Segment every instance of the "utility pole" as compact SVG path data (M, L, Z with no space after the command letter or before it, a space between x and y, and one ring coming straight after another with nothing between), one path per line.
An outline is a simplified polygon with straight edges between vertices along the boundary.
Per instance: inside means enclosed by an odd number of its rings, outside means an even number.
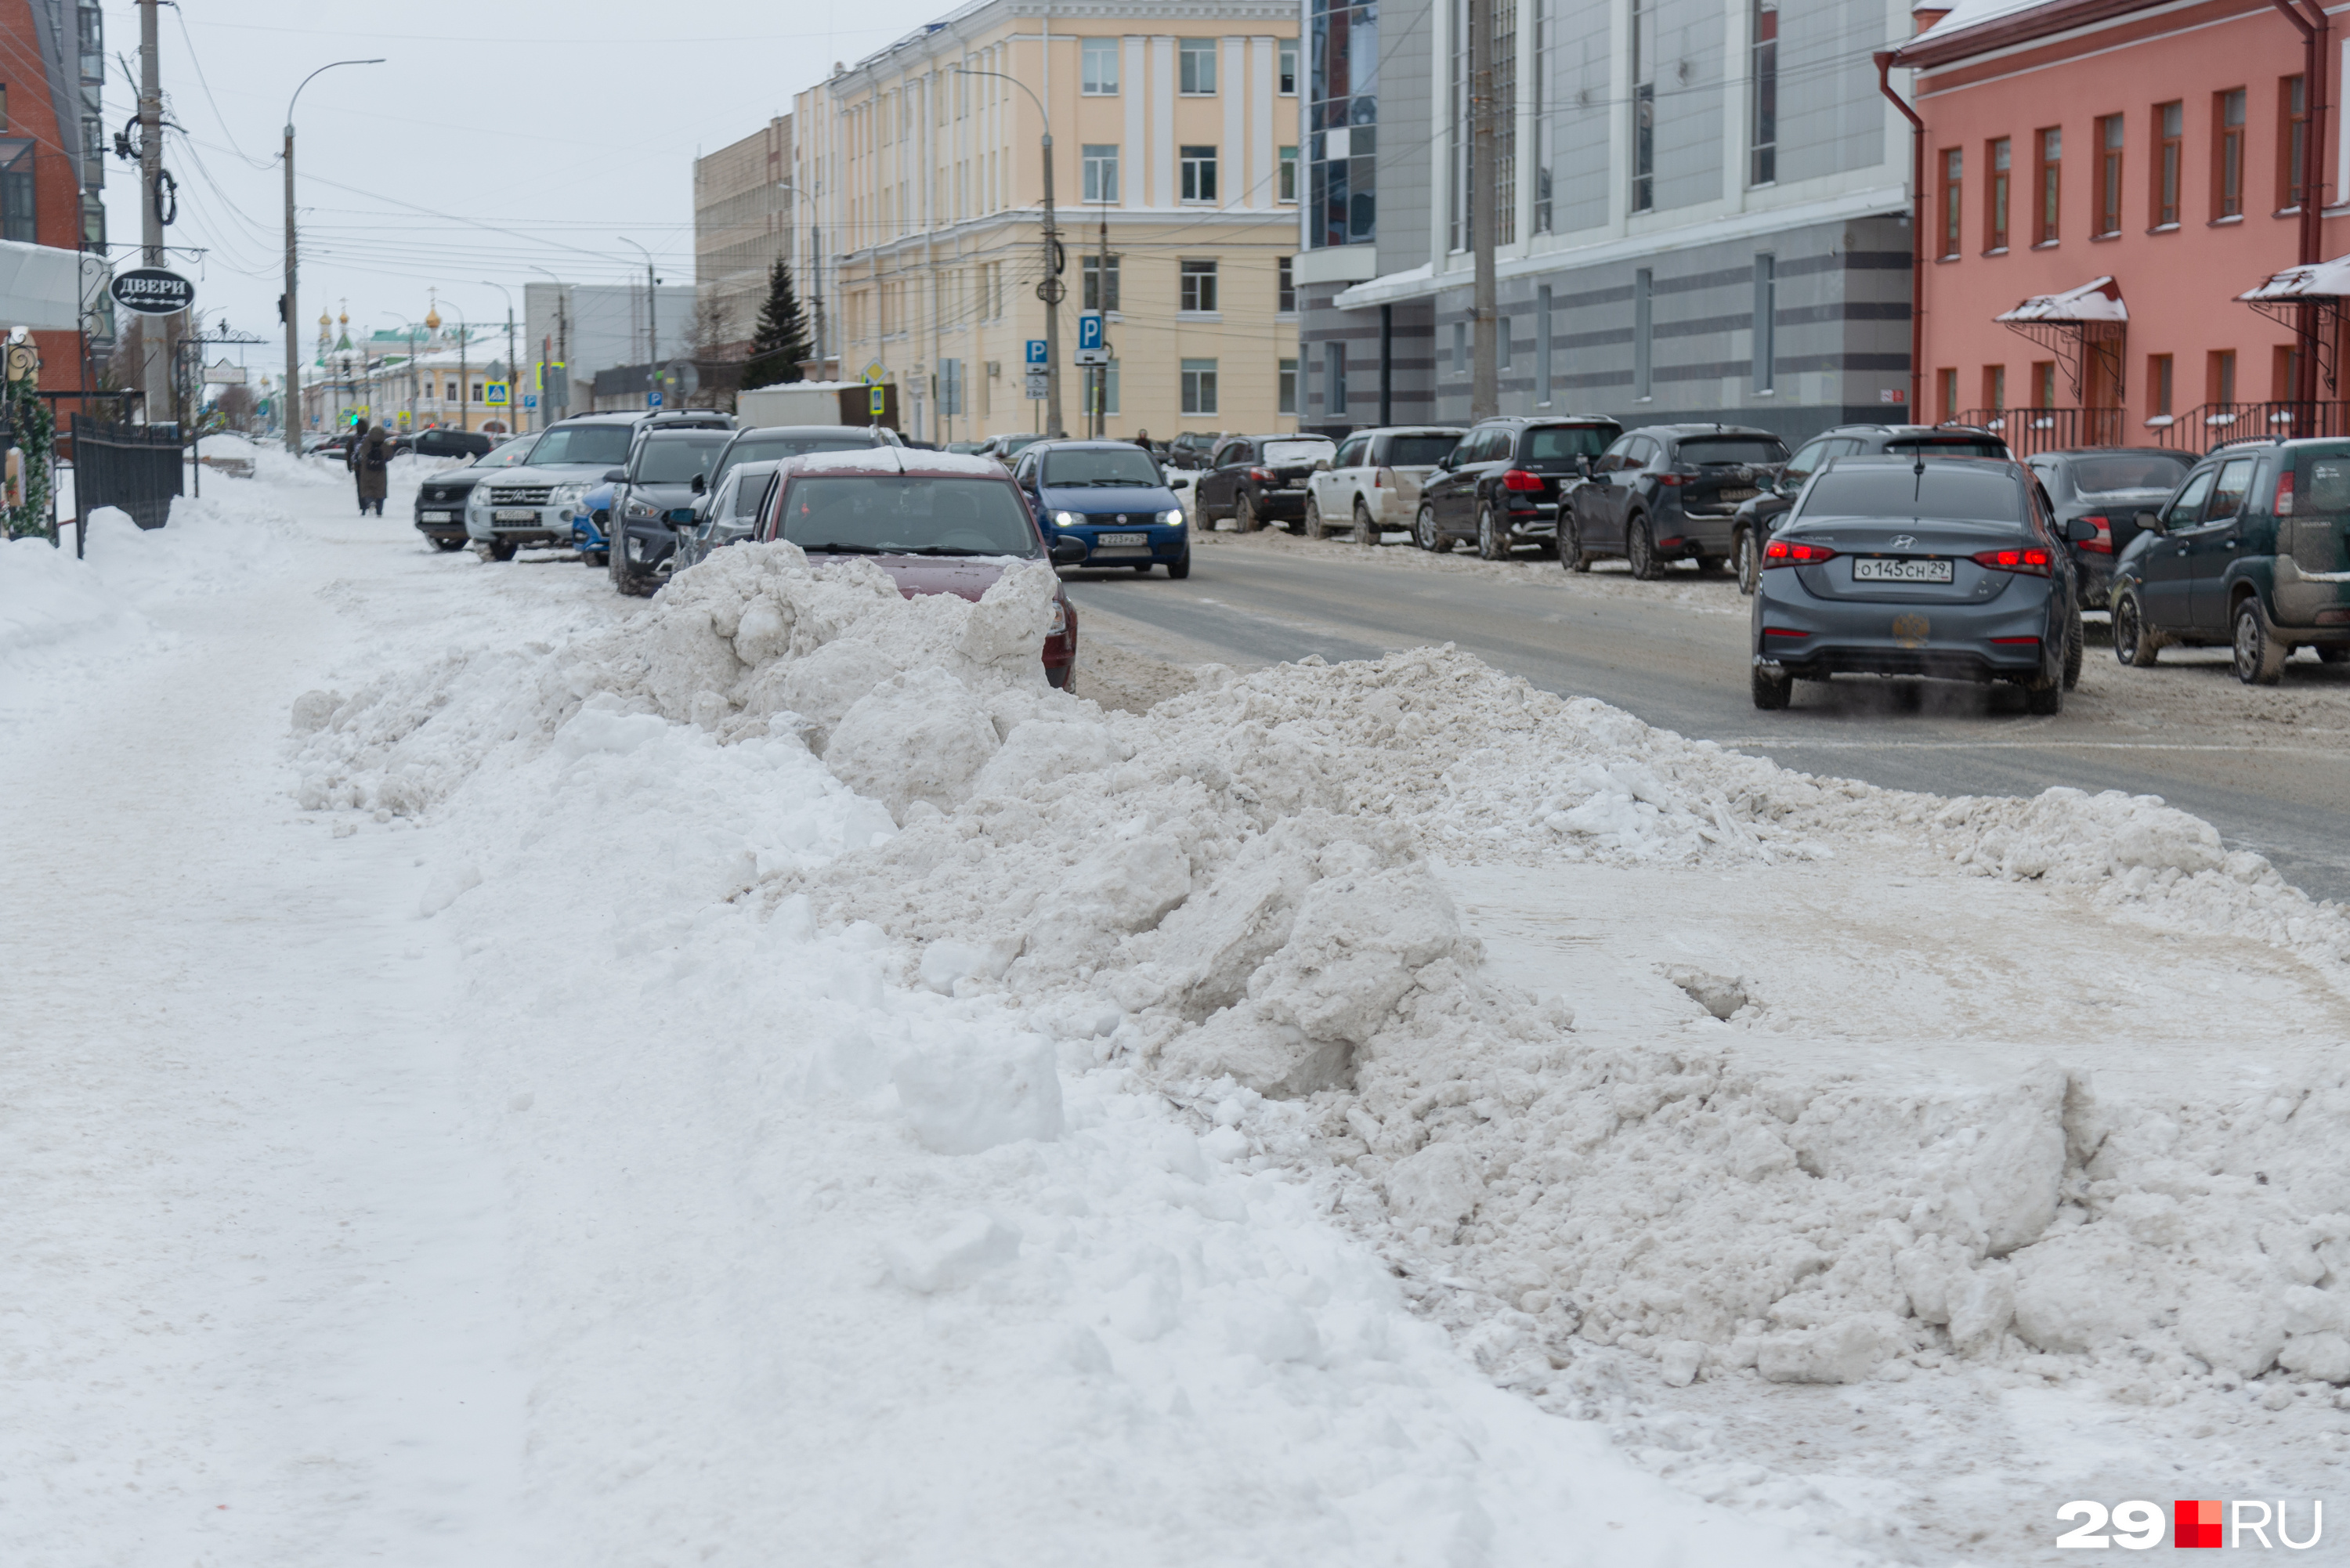
M1472 142L1471 180L1471 242L1474 254L1473 285L1471 421L1498 415L1497 311L1494 256L1497 199L1492 96L1492 0L1468 0L1468 26L1471 35Z
M295 193L295 148L294 109L300 93L317 75L340 65L382 63L380 58L334 62L307 75L290 99L284 127L284 294L280 304L286 340L286 378L283 394L285 443L289 454L300 455L298 345L295 335L297 318L297 259ZM142 0L143 43L151 74L155 29L153 0Z
M1060 275L1061 248L1056 229L1053 158L1053 138L1048 128L1042 137L1043 161L1044 276L1036 290L1045 305L1047 356L1046 434L1056 438L1066 436L1058 348L1058 306L1066 291Z
M1099 213L1098 247L1097 275L1097 304L1103 317L1103 347L1107 352L1107 317L1110 311L1110 258L1106 208ZM1093 400L1090 406L1093 416L1090 432L1095 439L1106 438L1107 364L1093 368Z
M159 201L162 159L162 132L158 52L158 0L140 0L140 88L136 112L140 128L141 203L143 265L160 268L164 263L162 215ZM149 317L141 331L146 420L154 423L157 410L172 408L172 325L178 317ZM158 353L147 340L149 327L163 338L163 349Z

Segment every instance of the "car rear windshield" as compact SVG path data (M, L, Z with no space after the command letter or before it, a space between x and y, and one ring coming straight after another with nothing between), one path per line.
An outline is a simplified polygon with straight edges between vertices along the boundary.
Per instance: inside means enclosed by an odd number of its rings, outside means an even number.
M818 475L795 479L785 496L782 536L813 553L919 554L1031 556L1039 553L1037 538L1023 502L1006 479Z
M1271 466L1306 466L1335 454L1335 444L1325 441L1279 441L1265 442L1263 462Z
M2074 459L2071 477L2076 490L2089 494L2133 491L2169 491L2178 486L2192 465L2192 458L2185 454L2154 453L2130 453Z
M628 462L633 431L625 424L560 426L545 432L532 456L535 464L563 464L619 466Z
M705 477L725 443L723 438L713 440L650 440L637 452L633 481L643 483L688 483L698 475Z
M1159 487L1162 482L1154 462L1138 447L1048 452L1044 460L1043 483L1057 487Z
M1941 457L1975 457L2004 459L2011 455L2009 448L1998 438L1970 437L1966 438L1928 438L1906 441L1897 440L1887 442L1886 451L1892 454L1914 454L1923 451L1927 455Z
M1949 521L2020 522L2023 515L2022 492L2012 474L1927 466L1921 474L1906 466L1826 472L1815 479L1803 507L1805 517L1906 518Z
M2337 516L2350 513L2350 452L2300 455L2296 462L2293 504L2293 515Z
M839 436L823 435L776 436L743 439L733 447L728 462L728 468L745 462L779 460L808 453L860 449L873 444L869 439L861 434L845 433Z
M1432 466L1458 445L1460 437L1452 435L1401 436L1391 438L1386 461L1389 466Z
M1526 433L1525 461L1553 461L1597 456L1607 449L1617 432L1608 427L1577 426L1533 427Z
M1783 464L1788 458L1788 449L1775 438L1747 436L1711 436L1686 439L1679 442L1679 457L1683 462L1699 465L1720 464Z

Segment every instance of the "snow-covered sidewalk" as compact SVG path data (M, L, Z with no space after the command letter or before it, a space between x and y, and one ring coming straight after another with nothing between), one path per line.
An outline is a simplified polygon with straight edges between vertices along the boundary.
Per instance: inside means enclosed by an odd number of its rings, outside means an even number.
M1805 778L1513 682L1446 649L1352 666L1189 671L1149 713L1108 713L1041 685L1044 574L1011 576L982 604L905 600L866 566L811 573L789 546L733 549L642 606L558 559L497 566L427 551L402 520L352 519L342 485L273 470L208 495L201 528L117 537L88 573L0 553L0 777L10 871L0 1087L0 1559L21 1563L2003 1563L2046 1559L2069 1497L2320 1496L2347 1442L2350 1193L2340 1173L2350 927L2176 812L2114 797L1955 803Z

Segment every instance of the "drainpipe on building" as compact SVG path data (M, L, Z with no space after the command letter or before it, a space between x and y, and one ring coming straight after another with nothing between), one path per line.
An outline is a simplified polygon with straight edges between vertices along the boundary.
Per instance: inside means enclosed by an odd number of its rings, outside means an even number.
M1872 56L1877 68L1881 94L1909 121L1913 129L1912 195L1913 298L1911 310L1910 386L1908 396L1912 421L1932 423L1924 410L1923 387L1924 294L1927 258L1925 250L1928 223L1928 198L1925 182L1925 123L1914 109L1892 89L1888 75L1896 56L1892 51L1878 51Z
M2299 207L2298 262L2307 266L2324 260L2322 229L2324 182L2323 130L2330 85L2326 71L2330 27L2321 0L2308 0L2306 14L2294 0L2272 0L2272 4L2303 36L2304 50L2303 187L2295 193ZM2317 401L2319 307L2314 303L2303 303L2296 311L2296 333L2303 344L2292 393L2295 404L2314 405Z

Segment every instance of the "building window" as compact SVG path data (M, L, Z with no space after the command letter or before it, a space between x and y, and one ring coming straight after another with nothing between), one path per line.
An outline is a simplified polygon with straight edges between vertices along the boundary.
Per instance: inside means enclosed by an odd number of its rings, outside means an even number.
M2215 95L2215 118L2218 122L2214 143L2214 182L2215 218L2239 217L2243 212L2243 146L2246 103L2246 89L2239 88Z
M1347 412L1345 346L1343 342L1328 339L1324 346L1326 403L1326 413L1331 417L1343 416Z
M2282 109L2279 128L2281 141L2277 161L2280 177L2278 204L2279 210L2295 210L2301 205L2303 182L2306 126L2308 116L2304 78L2297 75L2286 78L2281 83L2280 102Z
M1215 313L1218 309L1218 263L1212 260L1183 260L1179 263L1179 310L1188 314Z
M37 244L37 208L32 145L26 143L22 151L5 166L0 166L0 239L26 244Z
M1295 416L1298 412L1297 397L1298 359L1284 358L1278 361L1277 375L1277 413Z
M1655 81L1656 34L1655 0L1631 0L1630 58L1632 88L1632 129L1630 211L1644 213L1653 210L1656 93Z
M478 404L484 402L484 382L473 382L472 387L472 396L470 401Z
M1943 229L1939 254L1943 260L1955 260L1960 255L1960 206L1962 196L1962 150L1952 148L1943 151Z
M1284 256L1277 259L1276 298L1276 314L1293 314L1297 310L1294 276L1294 257Z
M2173 412L2174 379L2174 363L2173 355L2149 355L2147 362L2147 402L2152 415L2168 416Z
M2155 185L2153 206L2157 227L2176 227L2179 222L2181 166L2183 132L2183 102L2176 101L2158 106L2153 113L2158 138L2154 174Z
M2236 356L2233 350L2210 351L2207 358L2207 401L2218 404L2233 404L2236 400Z
M9 130L10 123L7 109L7 89L5 83L0 83L0 133Z
M1633 392L1636 400L1646 400L1651 396L1652 380L1653 293L1653 275L1651 269L1642 268L1635 273L1633 307Z
M2037 132L2040 158L2036 244L2052 244L2058 242L2061 191L2062 132L2057 127Z
M2006 394L2005 369L2004 365L1986 366L1982 373L1982 407L1994 412L2003 411L2007 408Z
M1186 37L1179 40L1179 89L1181 94L1197 96L1212 95L1217 91L1216 73L1218 43L1216 39Z
M1086 37L1081 44L1081 93L1087 96L1115 96L1119 92L1118 55L1120 41L1118 37Z
M1513 368L1513 320L1507 314L1496 313L1496 366L1500 370Z
M1180 361L1180 412L1185 415L1214 415L1218 413L1217 361L1213 358L1185 358Z
M1298 90L1299 46L1295 39L1281 39L1277 46L1277 92L1282 96L1295 96Z
M1081 256L1081 309L1118 313L1120 309L1120 284L1121 258L1114 254L1107 260L1107 286L1106 302L1102 299L1101 278L1102 258L1097 254Z
M1305 242L1312 249L1367 242L1375 238L1378 41L1377 5L1317 2L1307 9L1310 47L1305 58L1304 189Z
M1185 145L1180 148L1180 197L1184 202L1214 202L1217 199L1217 148L1212 145Z
M2010 202L2012 182L2012 143L2009 138L2001 138L1990 142L1987 149L1988 176L1986 186L1987 211L1986 219L1987 252L1991 254L2003 253L2009 248Z
M1775 182L1777 58L1777 0L1753 0L1752 17L1752 71L1753 97L1750 182L1758 186Z
M2301 365L2301 351L2290 345L2278 345L2273 348L2272 401L2289 402L2295 400Z
M1957 418L1959 402L1959 371L1954 368L1945 368L1937 371L1937 385L1939 418L1943 421L1951 421Z
M1549 406L1553 400L1553 369L1551 337L1552 288L1547 285L1537 288L1535 321L1536 394L1539 406Z
M2117 114L2100 118L2097 122L2099 152L2097 203L2098 221L2096 233L2100 236L2116 236L2120 233L2125 135L2124 116Z
M1118 201L1118 144L1082 144L1082 200L1087 202L1115 203Z
M2032 368L2033 409L2048 410L2056 408L2056 365L2052 361L2033 361Z
M1752 349L1752 372L1754 390L1759 394L1775 391L1775 255L1767 253L1756 254L1753 265Z
M1467 323L1455 321L1452 327L1451 343L1451 370L1454 377L1464 376L1468 373L1469 350Z
M1277 197L1280 202L1294 203L1297 201L1298 146L1285 145L1279 148Z

